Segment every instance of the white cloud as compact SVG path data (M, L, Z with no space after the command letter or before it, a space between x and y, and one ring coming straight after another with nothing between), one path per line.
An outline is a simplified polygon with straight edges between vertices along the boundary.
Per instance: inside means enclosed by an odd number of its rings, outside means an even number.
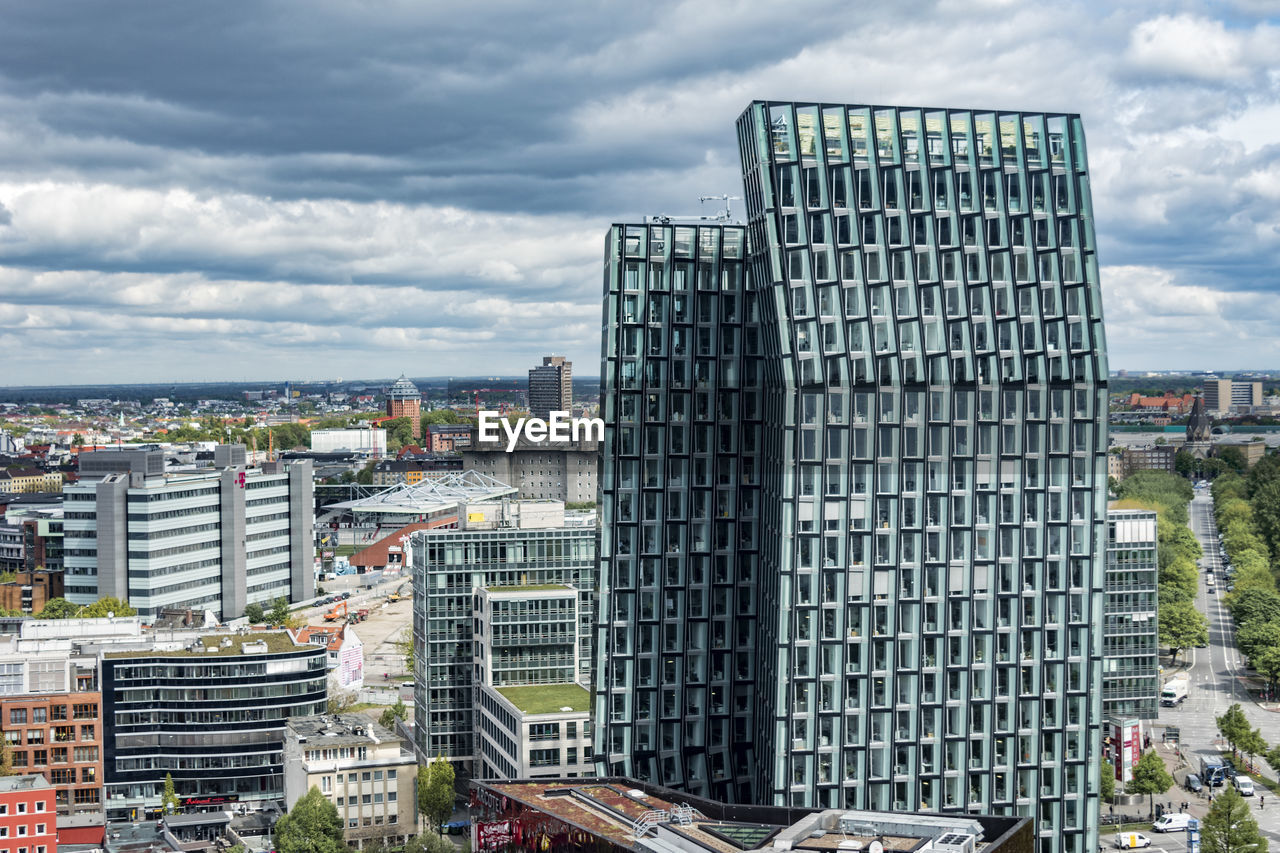
M1262 24L1251 30L1228 30L1223 21L1185 13L1177 15L1161 15L1138 24L1132 32L1127 58L1136 67L1142 70L1216 82L1229 82L1270 67L1280 49L1280 32L1270 25Z

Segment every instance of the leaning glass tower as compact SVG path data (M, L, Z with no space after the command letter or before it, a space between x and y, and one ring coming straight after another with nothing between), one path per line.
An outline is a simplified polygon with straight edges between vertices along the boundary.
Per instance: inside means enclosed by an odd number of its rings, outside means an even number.
M654 311L652 246L657 226L615 226L608 241L603 393L612 439L602 463L602 584L597 753L605 768L716 796L820 807L1005 812L1035 817L1043 850L1090 851L1097 842L1107 372L1083 131L1074 115L756 102L737 122L747 207L746 272L739 287L709 281L700 314L702 250L737 228L700 228L690 258L692 319ZM697 487L671 473L698 465L699 445L675 452L669 406L686 391L672 382L676 336L686 336L694 416L700 376L708 382L703 451L712 468L710 540L670 537L692 527ZM690 605L729 631L723 668L699 669ZM706 555L708 575L667 571L672 560L690 567ZM745 313L721 319L725 295ZM709 252L705 262L716 272L725 260Z

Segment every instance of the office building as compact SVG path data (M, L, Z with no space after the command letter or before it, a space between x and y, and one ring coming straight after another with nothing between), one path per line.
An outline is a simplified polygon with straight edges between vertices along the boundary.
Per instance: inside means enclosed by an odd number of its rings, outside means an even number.
M283 755L286 718L322 714L326 709L326 650L322 646L297 642L286 631L199 636L176 643L155 640L140 650L103 652L100 663L104 722L104 791L108 821L137 821L158 815L167 774L172 776L181 807L242 803L255 808L284 798Z
M385 456L387 452L386 429L324 429L310 431L310 442L312 451L319 452L352 451L366 456L379 457Z
M1155 719L1158 715L1159 680L1157 598L1157 517L1155 511L1112 508L1108 511L1106 573L1104 591L1102 705L1103 717Z
M247 603L268 604L281 596L296 602L314 597L313 497L312 466L309 460L278 461L247 467L243 445L219 445L210 468L165 474L162 451L101 451L82 454L80 481L67 487L64 517L64 552L66 599L77 604L89 604L106 595L128 601L148 623L157 619L165 609L209 610L225 620L241 616Z
M421 396L416 386L402 374L396 382L391 386L386 395L386 412L388 417L393 418L406 417L410 419L412 434L415 441L421 436Z
M58 840L53 789L45 779L37 774L0 777L0 853L58 853Z
M708 851L755 851L778 850L813 851L937 851L941 853L1021 853L1034 845L1031 820L974 813L960 815L815 809L756 805L730 805L628 778L558 778L471 782L472 850L497 849L516 839L533 839L537 849L589 853L632 851L639 853L704 853Z
M556 675L561 680L589 683L595 612L595 527L592 517L563 512L563 504L550 501L485 500L466 504L458 510L459 530L414 531L410 543L413 578L413 625L415 656L415 750L424 761L442 755L472 771L476 747L474 732L477 677L473 656L476 596L479 590L529 592L545 585L572 586L578 598L576 659L569 672Z
M15 772L41 774L53 787L54 810L59 815L102 814L103 734L100 693L92 691L38 693L0 697L0 723ZM9 668L5 663L0 663L0 672Z
M723 800L821 808L1012 814L1034 819L1038 851L1091 852L1097 845L1102 650L1092 627L1101 623L1105 507L1107 372L1083 133L1078 116L756 102L738 122L750 240L738 226L616 225L607 237L602 396L607 429L601 476L601 585L595 749L599 769Z
M513 448L509 452L507 438L492 442L473 441L462 453L463 470L475 470L517 487L519 497L527 499L545 499L576 503L594 503L597 498L597 472L599 464L599 441L584 438L566 443L531 442L521 434Z
M528 375L528 394L529 410L532 417L547 419L552 411L570 412L572 408L572 363L561 356L549 356L543 358L542 365L530 369Z
M475 730L478 738L475 766L477 778L496 779L544 777L572 777L590 774L591 750L590 700L587 687L578 683L580 653L578 590L567 583L479 589L475 604L475 669L478 680Z
M344 829L344 840L355 849L399 847L416 835L416 792L417 761L402 739L360 713L292 718L287 723L284 746L284 801L288 811L314 786L336 807Z
M1262 406L1262 381L1236 381L1229 379L1206 379L1204 385L1204 406L1210 416L1219 417L1236 412L1250 412L1254 407Z

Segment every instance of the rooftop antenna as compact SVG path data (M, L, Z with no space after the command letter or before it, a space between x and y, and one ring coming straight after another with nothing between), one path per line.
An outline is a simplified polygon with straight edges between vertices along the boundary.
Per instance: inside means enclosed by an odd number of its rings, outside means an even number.
M699 201L704 204L708 201L719 200L726 202L723 210L718 211L713 215L680 215L662 214L646 217L647 223L668 224L674 219L705 221L726 222L734 222L731 203L734 200L741 200L741 197L727 194L700 196Z

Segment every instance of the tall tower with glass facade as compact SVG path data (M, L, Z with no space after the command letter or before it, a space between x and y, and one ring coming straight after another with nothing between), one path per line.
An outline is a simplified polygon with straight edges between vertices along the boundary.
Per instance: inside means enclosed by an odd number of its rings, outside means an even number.
M783 804L882 809L1009 812L1036 817L1043 850L1084 851L1096 845L1105 502L1106 363L1083 132L1077 115L757 102L737 122L747 206L746 275L726 276L729 227L701 228L614 226L607 243L603 404L609 429L602 471L602 574L597 753L603 767L702 793ZM677 317L673 274L684 264L690 314ZM726 631L724 649L714 646L718 618Z

